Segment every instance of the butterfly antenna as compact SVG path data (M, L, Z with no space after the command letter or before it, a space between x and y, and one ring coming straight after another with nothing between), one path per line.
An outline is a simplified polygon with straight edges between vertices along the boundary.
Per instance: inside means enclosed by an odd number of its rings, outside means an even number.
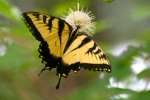
M62 75L59 75L59 79L57 85L56 84L56 89L59 89L61 79Z

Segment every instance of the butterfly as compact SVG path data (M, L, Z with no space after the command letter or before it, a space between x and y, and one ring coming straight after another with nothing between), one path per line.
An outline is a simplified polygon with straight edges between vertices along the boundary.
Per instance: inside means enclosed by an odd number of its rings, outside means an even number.
M90 36L83 32L78 32L78 31L80 27L78 27L75 29L64 20L63 19L36 12L25 12L24 14L23 12L23 17L29 29L33 35L40 43L39 48L38 50L40 54L39 56L42 60L42 62L46 66L40 71L42 72L46 70L50 70L54 68L56 69L56 75L60 76L59 77L59 80L56 86L56 89L58 89L60 84L60 81L62 77L66 77L69 75L70 71L79 71L81 68L86 69L97 71L102 71L111 72L111 68L110 63L107 57L104 53L103 51L94 40Z

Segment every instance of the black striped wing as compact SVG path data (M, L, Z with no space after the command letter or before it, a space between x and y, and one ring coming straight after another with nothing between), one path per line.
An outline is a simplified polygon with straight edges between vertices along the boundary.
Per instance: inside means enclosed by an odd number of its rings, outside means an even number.
M103 53L102 49L98 46L96 42L89 37L88 35L84 34L80 34L76 35L74 39L66 51L63 56L63 59L64 63L65 63L69 65L68 67L72 67L74 71L75 69L77 72L80 68L91 69L89 70L103 71L110 72L111 70L110 64L108 59L106 55Z
M58 64L59 64L60 60L59 60L63 54L65 48L67 44L67 42L69 38L72 34L72 27L67 23L64 20L54 17L43 14L41 14L37 12L26 12L22 14L26 23L32 33L37 40L40 41L40 45L38 50L40 54L40 58L42 58L42 63L46 64L45 65L45 66L41 71L47 70L47 69L49 70L53 68L57 68Z
M65 22L64 20L54 17L43 14L41 14L37 12L25 12L27 13L23 13L23 18L24 16L26 23L27 21L27 24L32 32L32 33L36 38L37 40L41 41L45 41L47 43L48 47L49 50L52 55L58 58L62 56L63 54L64 49L66 45L68 39L71 34L72 30L72 27Z

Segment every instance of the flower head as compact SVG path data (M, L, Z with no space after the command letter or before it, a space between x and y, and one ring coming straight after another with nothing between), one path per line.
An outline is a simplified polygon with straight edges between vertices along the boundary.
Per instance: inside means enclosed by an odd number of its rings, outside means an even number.
M76 27L80 28L78 30L78 32L83 32L89 34L89 33L93 33L95 27L94 26L94 22L93 21L94 17L92 16L90 12L85 11L84 12L82 8L80 11L79 7L79 3L77 6L77 10L73 10L71 9L69 13L65 18L65 21L70 24L73 28L74 30L78 28Z

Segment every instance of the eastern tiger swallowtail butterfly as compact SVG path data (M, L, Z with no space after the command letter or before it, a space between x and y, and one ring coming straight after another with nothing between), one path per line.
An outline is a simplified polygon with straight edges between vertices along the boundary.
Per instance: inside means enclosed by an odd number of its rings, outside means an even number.
M85 33L79 33L78 30L80 27L75 28L77 29L73 29L71 25L64 20L56 17L50 16L36 12L26 12L22 14L24 15L23 16L27 25L35 38L40 42L39 48L38 50L40 54L39 56L42 60L42 63L46 64L45 65L45 67L40 71L42 72L46 70L50 70L54 68L56 68L56 73L59 77L59 80L56 86L56 90L57 88L58 90L61 78L62 77L67 77L69 73L71 70L75 71L79 71L81 67L82 68L97 71L102 71L111 72L111 67L107 57L103 52L102 50L94 40L89 36Z

